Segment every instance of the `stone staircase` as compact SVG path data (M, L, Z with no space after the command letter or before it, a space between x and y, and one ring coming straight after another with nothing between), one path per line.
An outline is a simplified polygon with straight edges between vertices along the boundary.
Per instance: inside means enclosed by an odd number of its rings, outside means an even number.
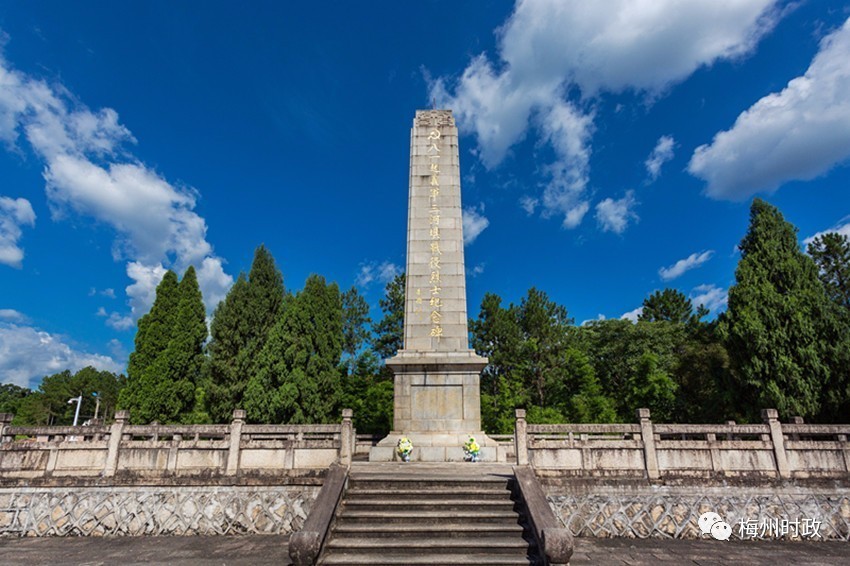
M408 564L442 564L528 565L534 563L533 548L511 497L510 484L514 476L510 467L487 464L447 464L399 463L363 464L353 463L348 485L324 551L317 563L328 565L346 565L367 564L371 566Z

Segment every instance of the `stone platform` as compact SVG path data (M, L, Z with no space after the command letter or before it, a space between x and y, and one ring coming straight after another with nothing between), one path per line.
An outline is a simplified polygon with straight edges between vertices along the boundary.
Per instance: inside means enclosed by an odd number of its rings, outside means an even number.
M262 536L110 537L64 537L3 539L0 543L0 563L10 566L31 566L37 564L83 564L90 565L121 564L125 566L164 564L180 566L278 566L288 563L288 536ZM658 566L664 564L721 566L728 565L775 566L785 564L800 566L837 566L850 565L850 544L843 542L793 542L771 541L741 542L705 540L637 539L611 539L577 538L571 566L614 564L638 566Z
M471 435L481 447L480 456L481 462L507 462L507 449L501 446L482 431L468 433L423 431L403 434L391 433L370 450L370 462L396 462L401 461L395 450L399 439L404 436L411 440L414 447L411 456L411 462L464 462L463 445Z

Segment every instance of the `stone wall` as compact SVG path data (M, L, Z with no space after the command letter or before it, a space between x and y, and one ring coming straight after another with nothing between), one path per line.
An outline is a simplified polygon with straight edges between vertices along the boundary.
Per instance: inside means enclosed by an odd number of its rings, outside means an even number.
M0 488L0 536L209 535L257 534L287 534L300 529L321 487L313 485L276 486L107 487L45 488Z
M606 485L569 487L565 484L547 486L548 499L555 514L575 536L647 538L652 537L675 538L711 538L701 533L696 521L703 512L715 512L732 527L732 539L850 540L850 491L846 487L760 486L653 486L619 485L606 481ZM819 536L813 535L816 525Z

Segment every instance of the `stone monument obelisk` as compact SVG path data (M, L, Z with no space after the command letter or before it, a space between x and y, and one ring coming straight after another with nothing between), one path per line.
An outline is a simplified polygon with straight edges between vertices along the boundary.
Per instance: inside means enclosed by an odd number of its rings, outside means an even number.
M394 373L394 408L393 431L370 451L370 461L386 461L394 459L397 440L404 435L413 442L412 461L463 461L463 443L472 435L481 446L481 459L487 461L505 460L504 452L481 431L479 375L488 362L469 348L461 208L458 133L450 110L418 110L411 133L404 340L402 349L385 363Z

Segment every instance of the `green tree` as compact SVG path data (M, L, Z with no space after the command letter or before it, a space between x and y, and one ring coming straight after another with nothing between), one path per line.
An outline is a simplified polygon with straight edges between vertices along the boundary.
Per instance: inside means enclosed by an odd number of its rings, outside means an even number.
M664 321L633 323L627 320L617 319L592 322L578 329L575 337L579 348L587 354L604 393L609 398L614 400L619 420L633 422L635 408L647 407L645 389L650 378L673 375L679 364L682 348L688 339L688 329L684 324Z
M157 295L151 311L140 319L136 342L136 351L132 354L129 368L128 385L122 392L119 401L120 406L130 410L131 421L135 423L159 422L163 423L184 422L200 412L198 386L200 382L204 360L203 345L207 337L205 310L194 267L190 266L179 283L175 284L176 275L168 271L157 288Z
M676 407L671 421L695 423L722 422L729 419L741 420L735 406L735 388L731 381L729 370L729 356L724 346L717 337L713 327L701 335L691 335L689 340L684 344L678 358L678 364L674 371L674 379L677 385Z
M640 358L636 372L630 375L626 392L628 405L633 408L649 408L654 420L662 422L670 422L675 405L677 385L668 373L661 366L658 355L651 352L645 352Z
M128 366L127 387L122 390L119 402L120 408L130 410L132 422L144 422L142 406L156 386L150 371L154 363L168 347L178 310L180 297L178 289L179 282L176 274L169 269L164 275L156 290L156 298L150 311L139 319L134 351L130 356Z
M341 297L343 313L343 335L342 350L346 358L346 366L348 373L352 373L357 360L358 355L367 344L371 335L370 327L371 321L369 314L369 306L365 299L353 285L349 290L345 291Z
M518 305L502 306L500 297L487 293L483 299L478 318L470 321L473 347L479 355L488 357L489 363L482 374L482 422L485 430L496 433L508 433L514 428L514 408L526 407L530 422L563 422L566 418L591 423L615 418L613 401L604 393L586 356L573 346L571 321L565 308L549 299L545 293L532 288Z
M17 414L21 401L33 392L29 389L12 384L0 384L0 413L4 413Z
M825 326L830 318L830 305L813 260L800 251L796 228L785 220L779 210L760 199L755 199L751 206L749 231L740 243L741 257L736 272L736 284L729 289L728 310L720 322L718 330L728 350L741 411L755 417L759 408L776 407L783 416L799 415L806 417L817 415L821 408L822 389L831 378L825 340L830 332Z
M150 380L155 384L152 397L141 406L147 409L148 416L160 422L191 422L191 415L197 415L201 411L196 389L200 386L204 356L203 348L207 338L206 313L194 266L189 266L178 286L179 302L169 343L165 351L157 359L151 368Z
M241 274L224 299L216 309L211 326L211 340L208 346L209 359L207 368L209 377L206 398L209 412L214 422L228 422L234 409L243 407L244 392L247 382L257 374L257 359L265 344L272 327L280 318L286 295L282 276L268 250L262 245L255 250L253 262L248 278Z
M661 291L656 291L644 300L642 312L638 317L639 321L649 322L664 321L679 323L693 323L708 315L707 309L702 305L694 312L692 301L676 289L667 288Z
M552 379L548 386L553 404L565 418L571 422L584 423L606 423L618 421L613 400L605 395L593 368L586 354L574 347L570 347L565 350L562 360L564 370L562 379Z
M383 313L383 317L375 326L376 337L374 345L374 350L381 358L386 359L394 356L403 345L403 331L405 303L405 290L406 278L404 273L400 273L387 284L384 297L380 299L379 304Z
M490 400L495 402L499 395L500 378L504 377L515 369L519 358L519 350L522 339L522 332L515 316L515 311L501 306L501 297L492 293L486 293L482 301L478 319L470 319L471 345L478 354L489 359L489 363L481 375L481 383L482 393L490 395Z
M255 422L282 423L316 423L337 420L341 395L339 365L342 352L342 306L339 290L335 283L328 285L321 276L311 275L302 290L286 304L282 317L273 327L265 346L259 356L257 373L248 383L245 394L245 405L249 419Z
M567 331L573 321L568 315L566 308L550 300L545 292L531 287L514 313L523 338L519 353L520 357L518 368L529 391L534 404L545 406L547 399L547 381L565 379L562 362L563 354L567 344Z
M850 240L842 234L831 232L817 237L808 245L808 253L814 260L818 268L819 277L824 285L830 298L838 304L850 310Z
M72 425L77 403L68 404L68 400L78 396L82 396L79 425L94 416L97 398L100 398L99 418L109 420L113 417L119 393L125 384L125 377L106 371L100 371L92 367L86 367L73 374L68 370L44 377L37 390L20 400L14 423L21 425Z

